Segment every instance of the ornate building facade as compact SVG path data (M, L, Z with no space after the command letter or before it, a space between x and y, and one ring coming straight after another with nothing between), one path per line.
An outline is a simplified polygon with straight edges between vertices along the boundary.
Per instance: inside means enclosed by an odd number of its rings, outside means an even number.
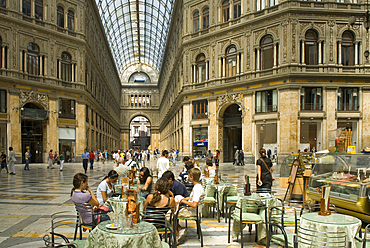
M175 6L159 80L160 106L160 147L180 149L184 155L198 155L208 149L221 151L221 156L224 161L232 161L235 149L243 149L248 161L254 162L260 148L264 147L283 157L298 150L323 150L328 148L333 140L332 133L338 128L353 130L352 144L359 151L370 145L369 136L370 99L369 82L369 35L363 24L367 7L364 1L266 1L262 0L216 1L184 1ZM349 26L347 19L352 15L358 20Z
M0 59L0 99L1 103L0 124L1 139L0 148L6 150L11 145L14 149L18 162L22 161L22 155L27 149L31 149L32 162L46 162L49 150L65 152L67 161L79 161L83 149L106 149L110 151L119 147L120 119L120 94L121 86L117 70L107 42L105 38L105 33L94 1L74 0L70 1L40 0L26 0L16 1L2 0L0 7Z

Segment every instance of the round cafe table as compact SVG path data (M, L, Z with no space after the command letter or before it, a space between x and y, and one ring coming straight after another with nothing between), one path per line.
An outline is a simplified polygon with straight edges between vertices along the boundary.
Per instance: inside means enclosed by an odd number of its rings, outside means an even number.
M352 247L355 248L356 246L355 237L359 231L361 227L361 220L355 217L343 214L336 213L332 213L332 214L328 216L324 216L318 215L318 212L313 212L311 213L306 213L302 214L300 221L300 227L311 230L314 230L320 232L320 236L324 235L329 232L333 233L334 232L344 232L347 237L347 242L352 242ZM297 247L302 248L311 247L305 244L299 243Z
M89 234L86 241L85 248L99 248L103 247L108 248L124 248L141 247L145 247L162 248L162 244L158 234L157 230L154 225L146 222L141 222L135 225L131 228L108 229L106 226L112 223L111 221L105 221L100 223L99 223L97 227Z

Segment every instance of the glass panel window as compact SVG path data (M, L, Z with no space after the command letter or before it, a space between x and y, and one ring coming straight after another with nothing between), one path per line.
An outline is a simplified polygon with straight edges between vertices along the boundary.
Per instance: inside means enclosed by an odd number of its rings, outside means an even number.
M277 111L277 96L278 98L277 90L275 89L273 90L271 90L256 92L256 113L260 113L275 112Z
M207 114L208 108L208 101L206 100L200 100L202 101L197 101L193 102L193 119L197 119L208 118L208 112Z
M0 0L0 7L5 8L6 8L6 0Z
M198 11L194 13L193 18L193 32L198 32L199 30L199 13Z
M73 31L74 31L75 27L74 29L74 12L70 10L68 11L67 20L67 26L68 30Z
M207 8L203 10L203 29L205 29L209 28L209 9Z
M308 30L306 33L305 38L305 63L308 65L317 65L318 63L318 37L316 31L312 30Z
M66 52L63 52L62 54L60 64L61 62L61 78L64 82L65 81L71 82L72 80L72 64L71 59L72 59L70 54Z
M22 13L26 15L31 16L31 0L22 0Z
M59 99L59 118L74 119L75 119L75 100L65 99Z
M225 22L229 21L229 15L230 9L229 11L230 5L228 0L227 0L225 1L224 1L222 5L223 17L223 22Z
M265 7L265 0L256 0L256 10L259 11L264 9Z
M233 46L228 47L226 51L226 77L236 76L234 75L236 75L237 53L236 55L237 50L234 44Z
M199 83L206 81L206 68L205 55L203 54L199 54L201 55L198 55L196 62L197 63L196 68L196 82Z
M234 8L234 19L239 18L241 15L241 1L239 0L237 0L233 2Z
M353 66L354 64L354 38L353 34L349 31L345 31L342 36L342 41L341 45L342 55L341 53L342 59L342 65L347 66Z
M64 28L64 11L63 7L59 6L57 8L57 25L60 27Z
M0 90L0 112L2 113L6 113L7 111L6 104L7 102L6 95L7 97L6 92L5 90Z
M42 21L43 19L43 0L35 0L35 18L38 20Z
M270 35L265 35L267 36L263 37L260 44L261 48L261 70L268 69L273 67L274 56L273 51L273 45L274 47L273 41L273 37Z
M302 89L301 87L301 110L322 110L322 88L307 87L303 87Z
M359 92L358 88L339 88L338 93L338 110L341 111L356 111L359 109L358 102L358 96Z
M26 58L27 64L27 70L28 74L33 75L39 75L40 71L40 62L39 49L37 45L33 43L29 43L27 47L27 60Z

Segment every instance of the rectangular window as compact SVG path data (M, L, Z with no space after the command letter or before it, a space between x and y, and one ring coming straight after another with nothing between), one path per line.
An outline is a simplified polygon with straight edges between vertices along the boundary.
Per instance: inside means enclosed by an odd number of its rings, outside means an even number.
M35 0L35 18L38 20L42 21L43 19L43 1L41 0Z
M72 80L72 64L68 62L64 61L59 62L61 63L61 79L64 81L71 82Z
M256 113L260 113L275 112L277 111L277 100L278 96L276 88L275 90L271 90L256 92Z
M40 65L40 59L39 55L31 53L27 53L27 71L29 75L39 75L40 71L39 67Z
M31 16L31 0L23 0L22 3L22 13L28 16Z
M239 18L241 15L241 1L234 1L234 19Z
M202 101L197 101L193 102L193 119L197 119L208 118L208 112L207 114L208 108L208 101L206 100L200 100Z
M358 88L339 88L338 93L338 111L358 111L359 108L358 103L358 96L359 92Z
M206 81L206 65L204 62L197 65L197 83L200 83Z
M74 100L64 99L59 99L59 118L71 119L75 119L75 102Z
M7 97L7 95L5 90L0 90L0 112L2 113L6 113L7 111L6 105L7 101L6 95Z
M6 8L6 0L0 0L0 7L5 8Z
M229 5L227 4L228 5L224 5L223 8L223 22L225 22L229 21Z
M236 76L234 75L236 75L236 55L232 56L231 56L227 58L226 59L226 77Z
M301 110L322 110L322 88L307 87L303 87L302 89L301 87Z
M203 29L205 29L209 28L209 13L208 11L204 11L203 14Z

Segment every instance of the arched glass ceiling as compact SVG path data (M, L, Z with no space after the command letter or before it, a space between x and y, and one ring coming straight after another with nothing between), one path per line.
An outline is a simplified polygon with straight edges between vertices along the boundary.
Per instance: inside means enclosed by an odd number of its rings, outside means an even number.
M163 54L165 48L167 35L170 23L174 0L96 0L100 14L116 63L119 73L127 66L136 63L146 64L155 68L159 73Z

